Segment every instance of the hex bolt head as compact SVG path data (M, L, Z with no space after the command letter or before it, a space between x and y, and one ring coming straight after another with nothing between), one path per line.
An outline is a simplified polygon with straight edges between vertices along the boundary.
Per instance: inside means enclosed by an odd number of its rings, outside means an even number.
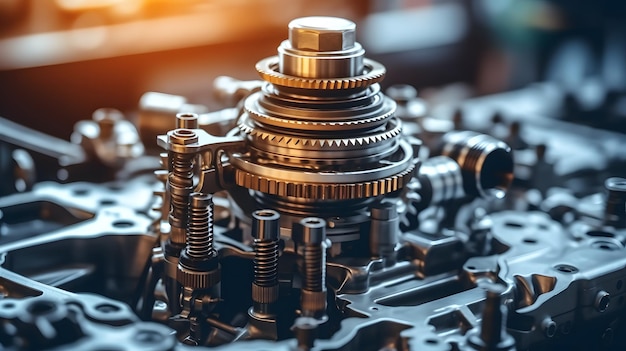
M546 337L551 338L555 336L557 330L557 326L555 322L550 318L548 316L542 323L542 327Z
M350 49L355 46L355 36L356 26L354 22L341 18L333 17L314 16L295 19L289 23L289 40L293 48L300 50L320 52L339 51Z

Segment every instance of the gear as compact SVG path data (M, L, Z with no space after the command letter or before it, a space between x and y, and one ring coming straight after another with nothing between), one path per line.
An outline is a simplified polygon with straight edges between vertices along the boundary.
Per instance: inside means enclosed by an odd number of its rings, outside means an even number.
M262 79L275 85L286 87L294 88L318 90L342 90L364 88L383 80L386 72L384 66L377 62L365 58L363 59L364 67L364 74L358 76L341 78L306 78L286 75L279 72L278 67L279 60L278 56L273 56L262 60L257 63L255 68L260 75Z

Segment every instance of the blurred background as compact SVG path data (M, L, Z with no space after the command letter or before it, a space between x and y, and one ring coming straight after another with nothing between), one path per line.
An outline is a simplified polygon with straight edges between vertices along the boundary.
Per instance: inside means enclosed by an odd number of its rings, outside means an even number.
M154 91L185 96L191 103L207 105L211 111L222 107L212 92L213 80L222 74L245 80L258 78L253 65L262 58L276 54L276 48L287 36L287 24L293 18L312 15L329 15L349 18L357 23L357 40L363 44L367 56L384 64L389 71L383 87L399 83L414 85L425 98L435 101L454 101L521 88L537 82L553 82L565 91L561 118L579 118L583 123L599 125L596 112L600 109L605 117L609 107L612 122L600 124L605 128L623 130L626 107L626 1L541 0L346 0L294 1L264 0L49 0L0 0L0 116L64 139L68 138L76 121L90 118L93 111L101 107L114 107L123 111L135 111L143 92Z

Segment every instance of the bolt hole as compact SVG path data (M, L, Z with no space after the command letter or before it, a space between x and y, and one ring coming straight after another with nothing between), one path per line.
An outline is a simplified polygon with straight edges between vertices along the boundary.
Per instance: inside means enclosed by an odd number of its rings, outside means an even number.
M34 315L44 315L50 313L56 309L56 305L53 302L49 301L37 301L28 306L28 312L29 312Z
M524 243L531 244L536 244L537 242L537 240L533 238L524 238L523 241Z
M104 304L100 304L95 307L96 310L103 313L110 313L117 312L121 309L119 307L111 304L102 303Z
M507 222L506 221L505 226L513 228L523 228L524 226L525 225L513 222Z
M112 225L117 228L126 228L134 226L134 222L129 220L118 220L114 222L113 223Z
M116 204L116 201L111 199L103 199L99 201L99 204L103 206L111 206Z
M17 306L14 303L10 302L6 303L5 302L2 306L7 309L15 308Z
M439 343L438 340L434 339L426 339L425 342L426 344L435 345Z
M141 330L137 332L135 336L135 340L140 343L147 344L155 344L163 341L163 336L162 334L152 330Z
M76 188L78 189L73 189L72 193L76 196L84 196L88 194L89 192L89 190L84 188Z
M612 233L604 231L595 230L593 231L589 231L585 234L588 236L594 237L598 237L613 238L615 235Z
M472 265L468 266L466 266L466 269L469 270L476 270L476 267Z
M575 267L570 265L564 264L559 265L555 266L555 269L561 272L566 273L574 273L578 272L578 269Z

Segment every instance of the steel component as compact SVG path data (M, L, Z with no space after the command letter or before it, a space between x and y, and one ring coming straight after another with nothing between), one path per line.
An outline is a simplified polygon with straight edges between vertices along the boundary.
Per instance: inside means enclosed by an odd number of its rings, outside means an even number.
M319 319L325 318L326 306L326 223L323 219L310 217L302 219L299 223L294 224L294 240L301 245L303 284L301 294L301 300L302 316L307 317L313 317Z
M194 155L170 151L168 154L168 161L172 168L168 177L168 190L170 194L170 208L169 221L171 228L171 234L170 239L173 244L182 245L185 243L185 237L189 214L189 197L193 190L193 163ZM197 141L197 136L192 130L182 129L176 129L169 137L168 142L174 145L186 145Z
M605 208L604 210L605 216L604 220L606 224L619 228L626 228L626 179L615 177L605 180L605 187L608 192Z
M254 280L252 284L252 293L253 307L250 313L258 315L270 315L274 313L273 305L278 299L278 277L277 273L278 261L279 220L280 216L275 210L257 210L252 215L252 235L254 239L253 249L255 253L254 264Z
M454 131L443 136L443 143L441 154L455 160L462 169L464 189L468 195L476 195L487 197L503 198L511 184L513 180L513 161L510 147L503 142L490 136L469 131Z
M511 335L506 332L506 325L507 311L506 306L503 306L501 296L504 291L503 287L488 286L486 294L485 306L483 310L481 324L478 332L472 333L468 337L468 341L474 349L484 351L500 351L515 350L515 342Z
M385 260L385 266L391 266L396 262L395 251L399 237L399 214L394 203L375 203L370 209L370 226L369 239L370 254L374 257L379 257Z

